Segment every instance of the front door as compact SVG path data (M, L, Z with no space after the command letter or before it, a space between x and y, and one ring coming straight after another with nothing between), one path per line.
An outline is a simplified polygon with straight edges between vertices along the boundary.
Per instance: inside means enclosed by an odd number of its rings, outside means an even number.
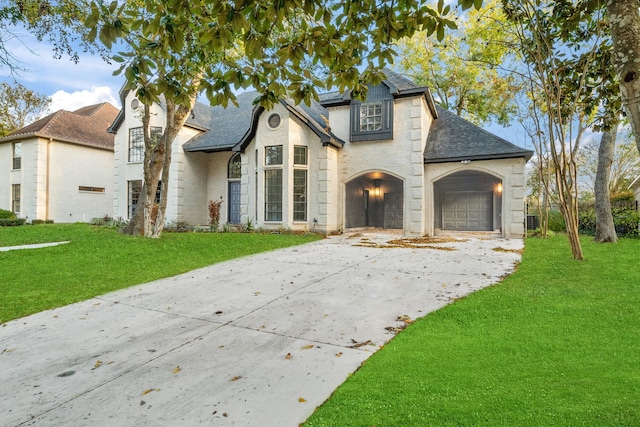
M228 181L228 198L229 202L228 213L228 222L232 224L239 224L241 221L241 181Z
M403 229L403 192L384 193L384 229Z

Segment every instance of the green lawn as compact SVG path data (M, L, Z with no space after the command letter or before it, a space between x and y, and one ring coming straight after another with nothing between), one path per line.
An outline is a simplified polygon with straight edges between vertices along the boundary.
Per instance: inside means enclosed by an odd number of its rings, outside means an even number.
M149 239L121 235L114 229L83 224L65 225L52 224L34 226L0 227L0 246L8 246L69 240L68 244L47 248L0 252L0 323L44 310L84 300L104 293L157 279L174 275L225 260L251 254L308 242L320 238L315 235L239 233L163 233L162 239Z
M370 358L307 422L305 426L629 426L640 424L640 240L623 239L619 243L599 245L586 238L582 240L586 261L572 261L566 237L557 236L546 240L528 239L520 269L502 283L474 294L417 321Z

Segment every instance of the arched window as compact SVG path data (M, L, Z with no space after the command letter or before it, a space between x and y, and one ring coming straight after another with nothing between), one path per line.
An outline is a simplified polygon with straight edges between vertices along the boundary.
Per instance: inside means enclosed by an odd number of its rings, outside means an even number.
M236 153L230 158L228 165L228 179L241 179L241 157L240 153Z

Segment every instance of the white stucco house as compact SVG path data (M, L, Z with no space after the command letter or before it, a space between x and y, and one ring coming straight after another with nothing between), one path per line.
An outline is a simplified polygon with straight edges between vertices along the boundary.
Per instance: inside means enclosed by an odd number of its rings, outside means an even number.
M327 234L364 228L397 230L407 235L432 235L454 231L484 231L507 237L523 237L524 231L525 164L533 153L508 142L435 105L429 90L386 69L387 78L382 85L371 87L365 103L352 99L348 93L327 93L310 106L294 104L291 100L283 100L270 111L254 105L255 91L238 95L239 107L213 107L197 104L174 144L168 191L167 220L205 226L208 222L207 205L209 200L223 199L222 222L234 224L250 221L257 227L272 229L314 230ZM132 92L122 91L121 97L123 107L108 131L115 133L114 168L114 215L129 218L136 205L142 181L142 132L139 105ZM162 105L154 105L151 133L164 129Z
M102 103L81 108L73 112L61 110L11 133L0 140L0 209L13 210L19 217L29 220L52 220L63 223L83 221L88 222L93 218L113 214L113 135L106 130L118 114L118 109L110 104Z

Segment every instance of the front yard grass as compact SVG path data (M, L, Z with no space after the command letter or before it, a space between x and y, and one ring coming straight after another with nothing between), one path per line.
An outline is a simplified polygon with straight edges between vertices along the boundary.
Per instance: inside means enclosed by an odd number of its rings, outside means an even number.
M499 284L473 294L415 322L374 355L352 376L310 418L304 426L543 426L556 425L623 426L640 425L640 240L622 239L618 244L594 244L590 237L582 240L586 261L572 261L566 237L560 235L546 240L528 239L519 270Z
M10 246L61 241L70 241L70 243L54 247L0 252L0 323L45 310L80 301L112 291L174 275L229 259L317 240L318 235L241 233L163 233L162 239L148 239L121 235L115 229L81 224L52 224L46 225L11 227L0 227L0 246Z

